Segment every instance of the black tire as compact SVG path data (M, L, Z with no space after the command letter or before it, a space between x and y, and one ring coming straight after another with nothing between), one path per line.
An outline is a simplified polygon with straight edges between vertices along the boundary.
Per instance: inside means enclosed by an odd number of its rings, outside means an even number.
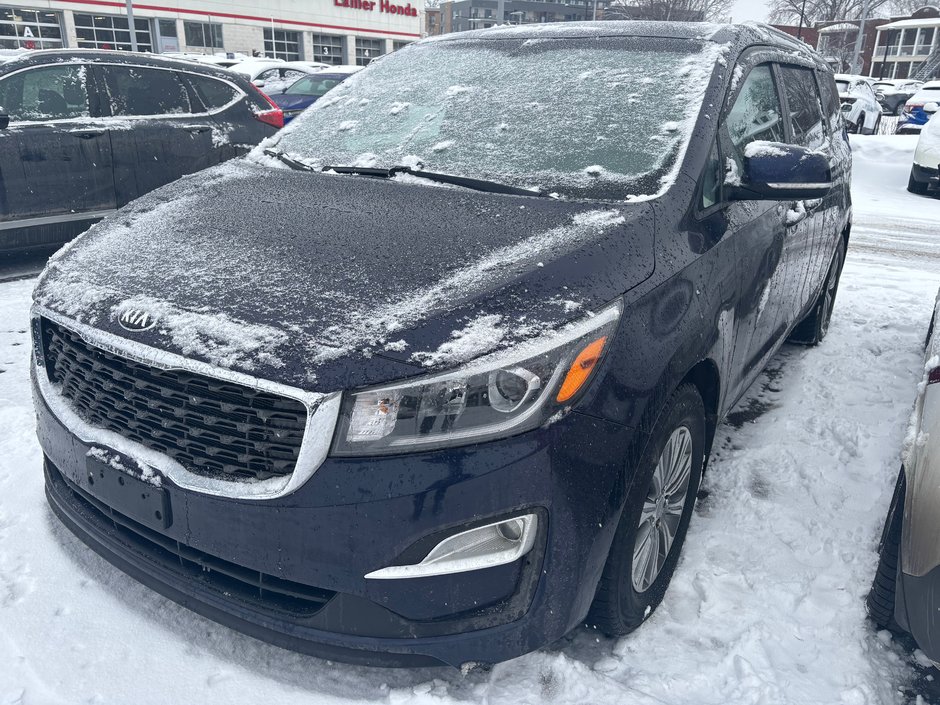
M691 517L702 473L706 443L705 411L701 396L694 385L684 384L672 394L661 413L649 437L628 490L626 502L596 594L587 619L587 624L610 636L621 636L634 630L653 612L663 599L678 560ZM654 490L653 477L666 444L677 434L684 434L683 429L689 433L691 466L685 497L672 540L665 554L665 560L652 582L641 591L636 590L633 563L641 527L640 518L645 504ZM661 522L650 517L647 534L651 536L666 519Z
M879 561L871 589L866 601L866 605L869 616L879 627L896 631L900 630L894 618L895 601L906 486L905 471L901 468L895 490L885 523L879 548Z
M787 339L791 342L813 346L817 345L824 339L827 334L836 298L837 291L845 256L845 241L840 237L837 247L830 264L822 290L810 311L797 325Z
M926 195L928 192L928 184L919 182L915 179L912 168L909 178L907 189L910 192L919 195Z
M864 113L860 114L860 115L855 123L851 125L851 129L848 131L853 134L861 134L864 125L865 115Z
M880 126L882 118L879 112L874 125L871 134L876 135L879 133Z

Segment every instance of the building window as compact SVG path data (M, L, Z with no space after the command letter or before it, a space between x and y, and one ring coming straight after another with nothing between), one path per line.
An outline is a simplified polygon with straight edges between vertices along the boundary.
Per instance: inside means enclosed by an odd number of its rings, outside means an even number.
M299 61L301 58L301 33L268 28L264 28L264 49L266 57L282 59L289 61Z
M29 10L18 8L0 7L0 48L7 49L40 49L63 48L62 32L59 13L37 10Z
M335 65L339 65L343 63L343 50L342 37L329 35L318 35L314 34L312 37L313 45L313 61Z
M129 51L132 49L130 33L127 18L122 16L96 15L75 13L74 18L79 48ZM153 48L149 20L135 18L135 28L138 51L145 52L152 52Z
M186 45L192 47L215 48L223 48L222 24L214 23L184 22L184 27L185 41Z
M393 51L397 51L412 43L407 41L393 41Z
M356 65L363 66L367 65L371 60L381 55L383 51L384 40L357 38L355 43L356 59Z

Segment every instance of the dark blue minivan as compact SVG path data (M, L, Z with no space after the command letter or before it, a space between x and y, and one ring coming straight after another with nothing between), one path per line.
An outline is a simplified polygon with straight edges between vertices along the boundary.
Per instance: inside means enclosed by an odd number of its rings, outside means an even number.
M804 44L763 25L605 22L495 28L414 43L353 76L251 154L153 192L108 217L51 260L34 293L32 374L48 501L64 524L117 568L195 611L271 643L332 659L390 665L493 663L551 644L585 621L611 635L627 634L656 610L674 573L717 426L786 339L815 346L826 335L850 233L850 155L831 69Z

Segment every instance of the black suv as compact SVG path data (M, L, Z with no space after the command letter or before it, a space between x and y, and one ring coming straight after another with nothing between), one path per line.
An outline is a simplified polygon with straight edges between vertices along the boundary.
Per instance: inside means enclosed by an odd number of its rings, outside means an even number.
M48 498L57 516L93 549L152 588L203 614L260 638L329 658L387 664L458 664L506 660L556 640L585 620L612 635L633 630L660 604L676 565L716 427L786 339L816 345L827 332L850 229L850 155L832 72L806 45L765 26L605 22L516 27L461 33L410 45L349 78L252 155L156 191L98 224L50 263L34 294L35 399Z
M242 76L210 66L122 52L69 50L27 52L20 57L0 63L0 251L60 243L77 235L92 223L134 199L180 177L244 154L283 125L283 113Z

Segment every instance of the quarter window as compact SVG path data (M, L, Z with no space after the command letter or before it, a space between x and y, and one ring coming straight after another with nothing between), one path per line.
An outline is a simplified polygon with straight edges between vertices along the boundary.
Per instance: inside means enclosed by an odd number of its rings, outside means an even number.
M703 174L701 198L701 208L705 210L716 204L720 199L720 193L722 174L717 143L712 146Z
M184 22L184 32L186 45L191 47L214 48L223 48L222 25L217 23Z
M90 116L87 83L87 68L81 65L41 67L19 72L0 81L0 106L9 116L11 121L43 121L84 117Z
M268 28L264 28L264 44L266 56L292 61L299 61L301 57L300 48L301 41L300 37L300 33Z
M227 83L203 76L188 74L187 78L191 83L197 95L207 110L212 111L225 107L240 95L239 91Z
M190 113L191 109L186 88L178 75L172 71L133 66L116 66L110 65L103 68L112 116L146 116Z
M788 66L781 66L780 71L790 117L793 143L813 149L823 146L825 140L821 107L815 78L811 69Z

